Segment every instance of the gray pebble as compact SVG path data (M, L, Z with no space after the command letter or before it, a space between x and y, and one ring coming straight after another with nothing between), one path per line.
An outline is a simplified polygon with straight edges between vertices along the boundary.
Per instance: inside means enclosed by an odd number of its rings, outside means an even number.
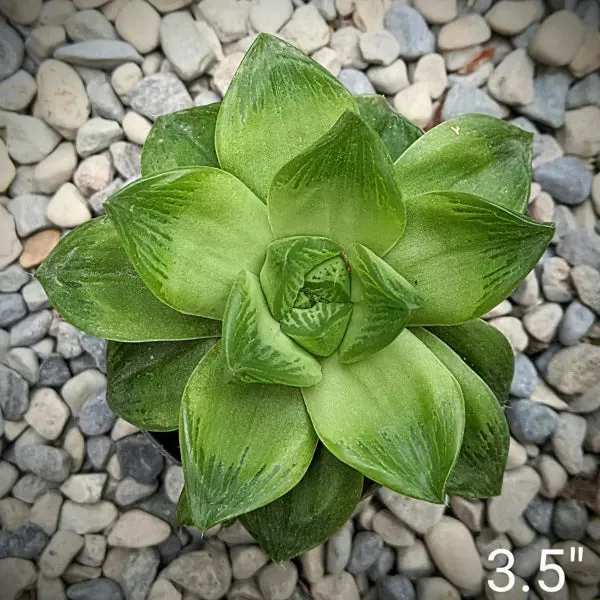
M366 75L361 71L351 68L342 69L337 79L354 95L364 95L375 94L375 90Z
M589 519L586 507L573 499L559 499L556 503L552 524L552 528L556 536L562 540L574 540L578 541L584 538Z
M15 293L10 294L4 294L0 296L0 327L8 327L19 321L21 319L27 314L27 309L25 303L21 294Z
M34 279L24 286L21 292L28 308L32 312L51 307L49 300L40 282Z
M39 384L43 386L54 387L60 387L64 384L72 377L68 366L64 359L59 354L52 354L41 361L39 372Z
M84 334L80 334L80 342L81 346L92 358L97 369L105 373L106 371L106 348L107 344L106 340L100 339L94 336Z
M575 205L580 204L590 195L592 177L582 161L578 158L573 156L565 156L539 166L534 171L534 180L540 184L544 190L550 194L556 200L568 205Z
M118 40L90 40L61 46L54 51L54 58L58 59L71 64L86 67L110 70L126 62L133 62L139 64L143 63L143 58L138 53L129 43Z
M454 84L450 90L447 96L442 109L442 120L448 120L466 114L483 114L501 118L503 113L500 106L482 90L475 86L470 84Z
M192 99L184 85L174 74L166 73L147 76L129 92L129 101L132 109L142 115L154 120L161 115L192 107L193 103Z
M553 434L557 426L559 417L556 412L549 407L540 403L528 400L518 400L512 402L509 409L506 412L511 431L515 438L522 443L527 443L542 444Z
M10 340L11 346L30 346L41 340L48 332L53 318L50 310L44 310L32 314L14 325L10 331Z
M377 582L377 588L378 600L415 600L416 596L414 587L411 581L405 575L393 575L381 578Z
M580 228L576 228L569 231L559 239L556 249L557 254L565 259L572 265L588 265L600 270L600 235L592 231Z
M87 84L86 89L90 102L95 114L100 117L121 123L124 117L124 109L109 81L103 77L95 77Z
M552 520L554 508L554 504L552 500L544 498L541 496L537 495L530 503L525 510L524 515L528 523L539 533L545 535L550 534L552 527Z
M401 49L400 57L408 59L416 59L424 55L435 51L435 38L422 15L415 9L405 4L394 2L385 17L385 28L396 38L400 45Z
M47 210L50 199L48 196L32 193L23 193L13 198L7 205L9 212L13 215L18 235L22 238L28 236L37 231L52 226L47 217ZM22 116L19 121L12 120L11 123L30 123L33 117ZM22 132L18 132L17 138L24 135ZM34 120L36 126L40 123L45 127L41 121L39 123Z
M75 375L89 369L98 369L97 364L93 357L87 353L84 353L79 356L69 361L70 371ZM102 372L106 372L105 370Z
M117 443L117 454L120 463L124 471L140 482L149 484L153 483L162 470L164 459L159 449L153 445L151 441L143 434L137 434L120 439Z
M119 579L121 585L124 593L127 600L146 600L147 596L156 576L160 561L160 556L158 551L153 548L142 548L129 555L125 563Z
M562 345L569 346L577 344L584 335L588 332L595 322L596 318L595 313L590 309L577 300L574 300L567 308L559 327L559 340Z
M88 399L82 407L79 414L79 429L86 435L94 436L104 434L110 431L116 419L115 413L111 410L106 401L106 391L103 390L96 393Z
M127 179L140 176L141 172L141 148L135 144L123 141L114 142L110 147L110 152L114 166L120 175Z
M30 471L49 481L56 482L63 482L68 476L70 471L71 459L68 453L62 449L40 444L23 447L20 452L20 459L25 469Z
M536 368L530 359L524 354L517 354L515 357L513 378L510 390L510 394L518 398L529 398L533 392L539 380Z
M331 537L327 543L326 560L327 573L336 574L344 570L348 562L350 556L352 544L352 534L349 527L344 526L335 534Z
M523 107L515 107L519 112L536 121L555 128L559 128L564 124L566 99L571 79L567 73L562 71L558 71L536 77L534 81L534 99L530 104Z
M393 568L396 561L396 556L393 550L389 546L384 546L379 556L373 565L367 571L368 576L371 581L376 582L381 578L388 574Z
M368 531L360 531L354 538L350 558L347 569L351 574L357 574L365 571L374 564L383 548L383 542L381 537L376 533Z
M535 574L539 569L541 557L541 551L550 548L551 544L549 539L545 537L539 536L532 542L526 546L514 550L514 566L511 570L518 576L527 579Z
M12 490L12 495L22 501L32 504L40 497L50 489L48 482L39 476L32 473L27 473L17 481Z
M67 322L61 322L58 326L56 334L57 343L56 348L57 352L65 359L70 359L81 355L83 351L79 338L79 331Z
M27 559L35 559L40 556L49 539L48 536L40 526L28 523L20 526L12 532L3 532L0 536L0 558L11 557Z
M92 437L87 440L86 449L87 456L96 470L102 470L106 464L113 447L113 442L108 436L98 436L96 437Z
M117 36L114 27L110 22L102 13L97 10L83 10L78 12L74 12L65 22L65 30L70 39L75 42L98 39L115 39Z
M513 37L511 41L515 48L527 50L529 44L535 33L539 27L539 23L534 23L529 26L522 32L518 35Z
M0 364L0 406L3 415L7 420L16 421L20 421L27 410L29 403L29 387L26 381L18 374L14 371Z
M600 75L595 72L575 83L570 89L567 96L567 108L571 109L593 104L600 105Z
M13 28L5 22L0 22L0 80L4 80L17 71L20 67L23 61L24 55L24 44L21 38Z
M71 585L67 588L66 593L69 600L124 600L123 592L121 587L118 583L111 579L103 578L99 578Z
M0 271L0 292L5 293L9 293L16 292L22 288L31 278L30 274L17 264L12 264L5 269Z

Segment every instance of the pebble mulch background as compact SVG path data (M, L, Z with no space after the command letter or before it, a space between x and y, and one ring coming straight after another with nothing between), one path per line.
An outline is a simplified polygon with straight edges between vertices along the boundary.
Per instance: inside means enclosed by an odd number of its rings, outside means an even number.
M600 321L600 174L596 174L600 157L600 7L597 0L415 0L411 2L379 0L201 0L48 0L0 0L0 240L0 594L0 600L217 600L359 600L451 600L470 596L492 600L593 600L600 578ZM507 416L513 437L502 496L485 502L450 498L446 508L411 500L385 489L362 504L354 517L331 541L290 563L272 564L239 524L211 531L204 540L193 528L177 529L174 510L182 484L182 469L167 462L134 427L115 417L105 404L104 343L78 331L55 315L32 273L66 231L102 213L103 199L139 175L140 149L155 117L160 114L220 100L256 31L277 32L325 66L355 94L383 93L398 111L424 127L463 113L479 112L502 117L535 134L534 173L529 214L539 220L557 222L556 238L536 269L511 297L486 317L511 340L516 369ZM584 544L583 563L559 559L568 577L563 591L549 595L537 584L541 550ZM514 551L516 584L512 593L494 593L483 584L506 558L487 559L496 547Z

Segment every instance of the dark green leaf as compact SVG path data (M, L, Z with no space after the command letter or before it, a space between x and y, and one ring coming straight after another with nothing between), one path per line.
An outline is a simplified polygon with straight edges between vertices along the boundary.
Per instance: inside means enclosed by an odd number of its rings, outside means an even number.
M390 154L392 160L396 161L417 139L423 135L423 131L407 119L393 110L388 103L384 96L360 95L355 98L358 105L361 117L377 132Z
M88 334L117 341L134 341L180 340L219 336L221 324L217 321L185 315L174 310L156 298L146 286L129 261L111 221L106 217L100 217L78 227L64 238L37 270L36 277L41 283L54 307L71 323Z
M472 195L454 192L433 192L413 199L407 203L407 227L403 236L384 259L414 286L425 303L411 316L412 325L454 325L474 319L488 311L509 295L536 264L553 236L554 226L538 222Z
M494 393L498 401L503 405L507 400L514 372L514 355L510 345L502 333L494 327L481 320L477 319L457 326L430 327L426 328L434 334L454 350L461 358L489 387Z
M347 331L340 347L340 360L345 363L355 362L384 348L398 336L409 320L412 314L423 302L411 285L381 258L367 248L359 244L353 244L348 250L348 257L351 269L352 283L352 300L354 307Z
M258 274L263 264L267 245L272 241L265 205L233 175L211 167L196 167L171 171L135 182L116 193L104 206L114 222L124 247L132 263L148 287L164 302L182 312L218 319L222 318L227 297L234 279L242 268Z
M194 524L191 513L190 506L187 499L187 494L184 487L182 491L177 504L176 514L178 526L182 527L193 526Z
M530 194L532 149L532 134L494 117L473 114L461 116L438 125L414 143L395 163L396 180L408 205L414 197L431 192L463 192L473 194L515 212L522 213L527 205Z
M321 441L336 457L378 483L405 495L437 503L444 502L446 481L458 458L464 430L464 406L460 387L452 375L421 341L406 328L393 342L380 351L356 363L342 364L336 354L322 361L323 379L319 384L302 390L311 419Z
M144 144L141 159L141 170L144 177L178 168L194 166L206 166L219 167L214 140L216 121L221 103L216 103L209 105L187 109L158 117L153 126Z
M204 357L188 382L183 397L179 430L182 460L186 484L185 488L193 522L203 532L216 524L264 506L288 492L302 479L312 459L317 440L298 388L276 385L248 384L229 378L219 341Z
M286 164L275 176L268 198L269 218L274 235L279 238L298 235L311 235L328 237L346 247L352 243L362 243L380 254L388 251L402 234L405 226L405 210L401 195L394 181L392 163L388 152L376 133L357 115L348 111L338 121L332 129L310 148Z
M281 562L288 560L324 542L336 532L350 517L361 497L363 478L361 474L338 460L324 446L319 445L309 468L301 481L289 492L277 500L255 511L248 513L241 518L242 523L274 561Z
M234 281L227 303L223 320L223 343L224 353L228 367L235 377L248 383L264 383L297 386L309 386L321 380L321 369L317 360L301 348L282 332L279 324L271 315L257 277L247 271L242 271Z
M107 399L112 410L127 421L143 429L151 431L170 431L178 428L181 400L186 383L201 359L214 344L216 339L174 342L132 343L109 342L107 349L107 370L108 382Z
M316 140L330 129L345 110L357 110L353 97L330 73L291 45L274 36L260 34L246 54L223 100L216 126L216 147L221 166L238 177L262 199L266 200L273 176L288 161L311 146Z
M448 369L456 379L461 387L465 405L465 431L458 461L448 480L446 490L447 494L475 498L485 498L501 494L509 444L509 431L504 413L493 392L477 374L467 366L451 348L433 334L423 329L411 330L435 355Z

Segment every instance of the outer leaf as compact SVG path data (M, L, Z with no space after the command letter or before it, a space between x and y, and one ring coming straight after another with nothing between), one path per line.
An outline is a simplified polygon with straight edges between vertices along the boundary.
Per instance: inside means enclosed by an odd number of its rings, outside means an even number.
M464 429L464 405L459 385L442 363L406 328L392 343L379 352L353 364L341 364L336 355L322 361L323 379L318 385L302 389L306 404L318 437L336 457L378 483L405 495L437 503L443 503L446 481L458 457Z
M128 341L179 340L218 336L220 331L220 322L181 314L159 301L146 286L129 261L111 221L106 217L100 217L78 227L60 242L36 272L36 278L40 281L53 305L67 320L86 333L111 340Z
M284 333L292 338L299 344L313 354L320 356L329 356L338 348L346 330L353 308L352 303L327 303L319 302L310 308L304 309L293 308L284 318L281 323L281 329Z
M187 109L158 117L153 126L144 144L141 159L141 170L144 177L178 168L194 166L206 166L219 167L219 163L216 155L214 137L217 117L221 103L216 103L209 105Z
M309 354L297 345L282 332L278 323L271 315L257 277L247 271L242 271L234 281L226 306L223 323L223 348L227 365L236 378L249 383L257 382L295 386L310 386L318 382L322 378L320 364Z
M360 95L355 98L358 105L361 116L378 134L388 150L393 161L397 160L417 139L423 135L423 131L401 115L395 112L390 106L384 96L368 95Z
M423 302L411 285L382 259L367 248L359 244L354 244L348 250L348 254L352 276L352 300L354 307L347 331L340 347L340 360L345 363L355 362L382 349L395 339L406 325L412 314Z
M358 241L378 253L386 253L402 234L405 226L405 210L401 195L393 179L390 156L377 134L359 116L347 111L329 132L307 151L293 159L278 172L269 191L269 218L273 232L277 238L298 235L320 235L328 237L345 246Z
M129 422L143 429L151 431L170 431L178 428L181 399L187 381L201 359L217 340L214 339L176 342L132 343L109 342L107 349L107 370L108 380L107 401L114 412Z
M208 166L176 170L137 181L119 191L104 206L114 221L128 256L150 290L164 302L182 312L220 319L234 278L244 268L256 274L260 271L271 236L264 204L236 178L225 172Z
M502 404L506 402L513 378L514 368L514 356L510 345L502 333L494 327L481 320L477 319L457 326L431 327L426 328L453 349L470 368L485 382L494 393L498 401Z
M301 480L311 461L316 445L316 436L303 403L300 390L288 386L248 384L235 380L227 382L227 370L219 342L202 360L188 382L183 397L180 425L180 441L187 497L194 524L203 532L218 523L259 508L285 494Z
M450 325L472 320L489 310L509 295L535 265L547 246L554 232L554 226L540 223L469 194L441 192L426 194L407 203L407 228L403 236L385 259L412 284L425 302L414 314L410 323L422 325Z
M477 374L469 368L453 350L433 334L423 329L416 328L411 330L435 355L455 377L461 388L465 405L465 430L459 459L448 481L446 490L449 494L475 498L483 498L499 495L501 491L509 444L509 430L504 413L493 392Z
M324 542L336 532L349 519L361 498L363 475L336 459L324 446L319 445L309 468L301 481L289 492L277 500L257 510L244 515L241 519L244 525L270 557L273 561L281 562L294 557Z
M245 56L223 100L216 126L216 147L221 166L238 177L264 201L274 175L288 161L311 146L319 137L329 130L345 110L357 111L353 97L330 73L289 44L273 36L260 34Z
M519 128L496 118L484 115L464 115L438 125L413 144L395 163L396 180L408 205L410 199L430 192L449 191L472 193L515 212L522 213L526 207L530 192L533 135Z
M187 493L184 487L179 498L177 505L176 512L177 522L180 527L194 526L194 524L190 507L187 497Z
M260 273L261 284L271 311L276 319L281 320L288 311L292 308L309 272L323 262L341 254L344 250L340 245L324 237L298 236L273 241L268 247L265 262Z

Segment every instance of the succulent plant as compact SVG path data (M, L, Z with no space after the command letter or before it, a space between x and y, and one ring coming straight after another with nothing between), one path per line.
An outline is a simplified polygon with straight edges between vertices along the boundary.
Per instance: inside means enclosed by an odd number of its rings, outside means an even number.
M349 518L364 490L375 484L430 502L443 503L447 494L482 498L500 493L509 437L502 407L512 377L513 355L501 333L478 318L502 301L534 267L553 235L553 227L523 216L530 190L532 135L503 121L482 115L463 116L423 132L390 109L383 97L353 96L323 68L280 39L260 34L241 64L222 102L158 117L143 148L142 177L114 194L105 204L106 213L68 234L36 273L51 301L63 317L87 333L107 339L108 402L120 416L148 431L178 430L186 485L177 510L181 522L204 530L239 517L274 560L284 560L324 541Z

